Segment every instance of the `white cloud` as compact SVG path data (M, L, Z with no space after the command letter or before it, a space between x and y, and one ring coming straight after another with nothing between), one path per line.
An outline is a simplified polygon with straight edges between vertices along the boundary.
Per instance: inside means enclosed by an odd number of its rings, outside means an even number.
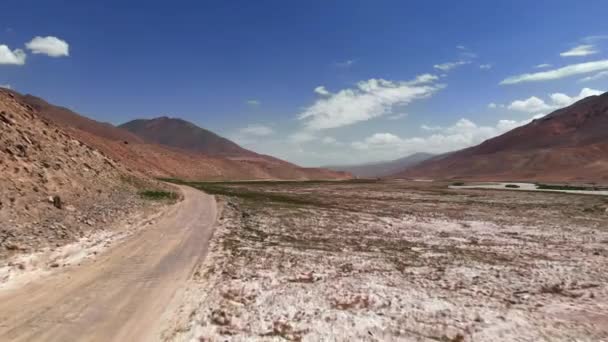
M588 82L606 78L608 78L608 69L607 71L603 71L598 73L591 76L585 77L579 80L579 82Z
M267 126L259 124L254 124L250 125L240 129L240 133L245 135L258 136L268 136L273 134L274 133L273 129Z
M499 83L502 85L516 84L526 82L532 82L554 80L577 75L606 70L608 70L608 60L601 60L597 61L575 64L552 70L534 73L530 73L508 77Z
M580 45L573 48L567 51L560 53L560 56L565 57L577 57L586 56L590 55L595 54L598 52L595 48L594 45L588 44L584 44L586 45Z
M11 89L12 89L11 85L9 84L0 84L0 88Z
M330 92L326 90L327 89L323 86L319 86L314 89L314 92L322 96L326 96L330 95Z
M463 45L457 45L456 48L460 50L467 50L467 48Z
M24 51L20 49L16 49L11 51L7 45L0 45L0 65L4 64L11 65L25 65L26 55Z
M258 106L262 103L258 100L254 99L249 99L251 100L247 100L246 103L251 106Z
M422 74L417 76L414 81L406 82L410 85L415 85L426 84L431 83L439 79L439 77L435 75L426 73L428 74Z
M517 100L512 102L507 108L511 110L526 112L531 113L536 113L549 110L554 107L548 105L541 99L535 96L532 96L527 99L523 100Z
M69 46L67 42L56 37L51 36L43 37L38 36L33 38L30 42L26 43L26 48L30 50L35 54L44 54L51 57L56 57L69 56Z
M480 67L479 68L483 70L488 70L492 68L494 66L491 64L482 64L478 66Z
M536 68L548 68L552 66L552 64L544 63L543 64L539 64L534 67Z
M508 109L531 113L539 113L566 107L580 100L590 96L603 94L603 91L587 88L583 88L578 95L572 97L562 93L554 93L549 95L550 103L546 103L545 101L535 96L529 98L524 100L517 100L512 102L508 107Z
M432 134L426 136L407 138L402 138L391 133L377 133L370 136L361 141L352 142L351 146L355 149L372 153L377 158L393 158L417 152L443 153L476 145L486 140L528 123L537 118L541 117L541 115L536 115L531 118L523 121L509 120L499 120L494 126L485 126L479 125L468 119L462 118L452 125L444 128L438 127L429 127L425 130L433 132Z
M556 107L565 107L570 105L578 101L590 96L601 95L603 91L588 88L584 88L580 91L579 95L571 97L565 94L561 93L556 93L549 95Z
M460 61L443 63L441 64L435 64L433 67L436 69L446 72L451 70L457 67L468 64L471 62L462 60Z
M428 84L421 84L416 80L408 82L398 81L390 81L382 79L370 79L370 80L358 82L355 88L344 89L338 92L319 99L313 104L298 115L298 119L304 121L307 129L312 130L320 130L344 126L386 115L392 114L395 108L404 106L416 100L428 97L443 87L442 85Z

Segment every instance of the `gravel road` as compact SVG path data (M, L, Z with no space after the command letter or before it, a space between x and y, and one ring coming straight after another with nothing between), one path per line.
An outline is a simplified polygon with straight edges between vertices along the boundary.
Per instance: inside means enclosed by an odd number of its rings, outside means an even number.
M192 188L180 187L185 199L173 206L165 216L149 227L94 259L79 266L69 267L51 276L20 288L0 292L0 341L149 341L158 340L167 322L178 306L185 286L194 269L205 257L216 218L217 206L213 197Z

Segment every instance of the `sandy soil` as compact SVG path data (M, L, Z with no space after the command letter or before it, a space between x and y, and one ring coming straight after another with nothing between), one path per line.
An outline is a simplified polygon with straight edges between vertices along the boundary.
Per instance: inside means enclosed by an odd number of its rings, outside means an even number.
M195 266L203 261L216 217L216 205L213 197L191 188L181 187L185 199L174 205L165 213L146 227L93 258L79 258L80 264L69 265L50 275L20 286L6 287L0 291L0 341L145 341L158 340L162 331L170 328L171 318L178 309L186 282Z
M165 340L238 341L300 341L599 341L608 339L608 255L607 200L599 196L581 196L569 194L446 189L448 184L392 182L388 183L266 183L201 185L208 191L229 196L205 263L198 268L186 292L188 303L183 306L172 332L164 336Z

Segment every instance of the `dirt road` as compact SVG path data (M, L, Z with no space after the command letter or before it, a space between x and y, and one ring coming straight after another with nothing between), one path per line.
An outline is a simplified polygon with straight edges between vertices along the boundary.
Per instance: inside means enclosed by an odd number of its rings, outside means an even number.
M213 197L188 187L180 187L184 195L184 200L173 207L167 215L143 231L111 249L94 260L66 270L21 288L0 293L0 341L151 341L158 340L165 321L179 303L181 291L195 266L204 259L216 216L216 203Z

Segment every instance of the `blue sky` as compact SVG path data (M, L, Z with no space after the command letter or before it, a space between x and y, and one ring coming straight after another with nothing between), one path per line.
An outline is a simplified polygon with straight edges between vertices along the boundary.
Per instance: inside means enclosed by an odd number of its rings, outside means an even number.
M255 150L308 166L390 159L421 151L439 153L473 145L587 95L608 90L608 27L604 18L608 10L607 1L338 1L85 1L19 0L0 3L0 84L43 97L101 121L120 123L137 117L174 116L190 120Z

